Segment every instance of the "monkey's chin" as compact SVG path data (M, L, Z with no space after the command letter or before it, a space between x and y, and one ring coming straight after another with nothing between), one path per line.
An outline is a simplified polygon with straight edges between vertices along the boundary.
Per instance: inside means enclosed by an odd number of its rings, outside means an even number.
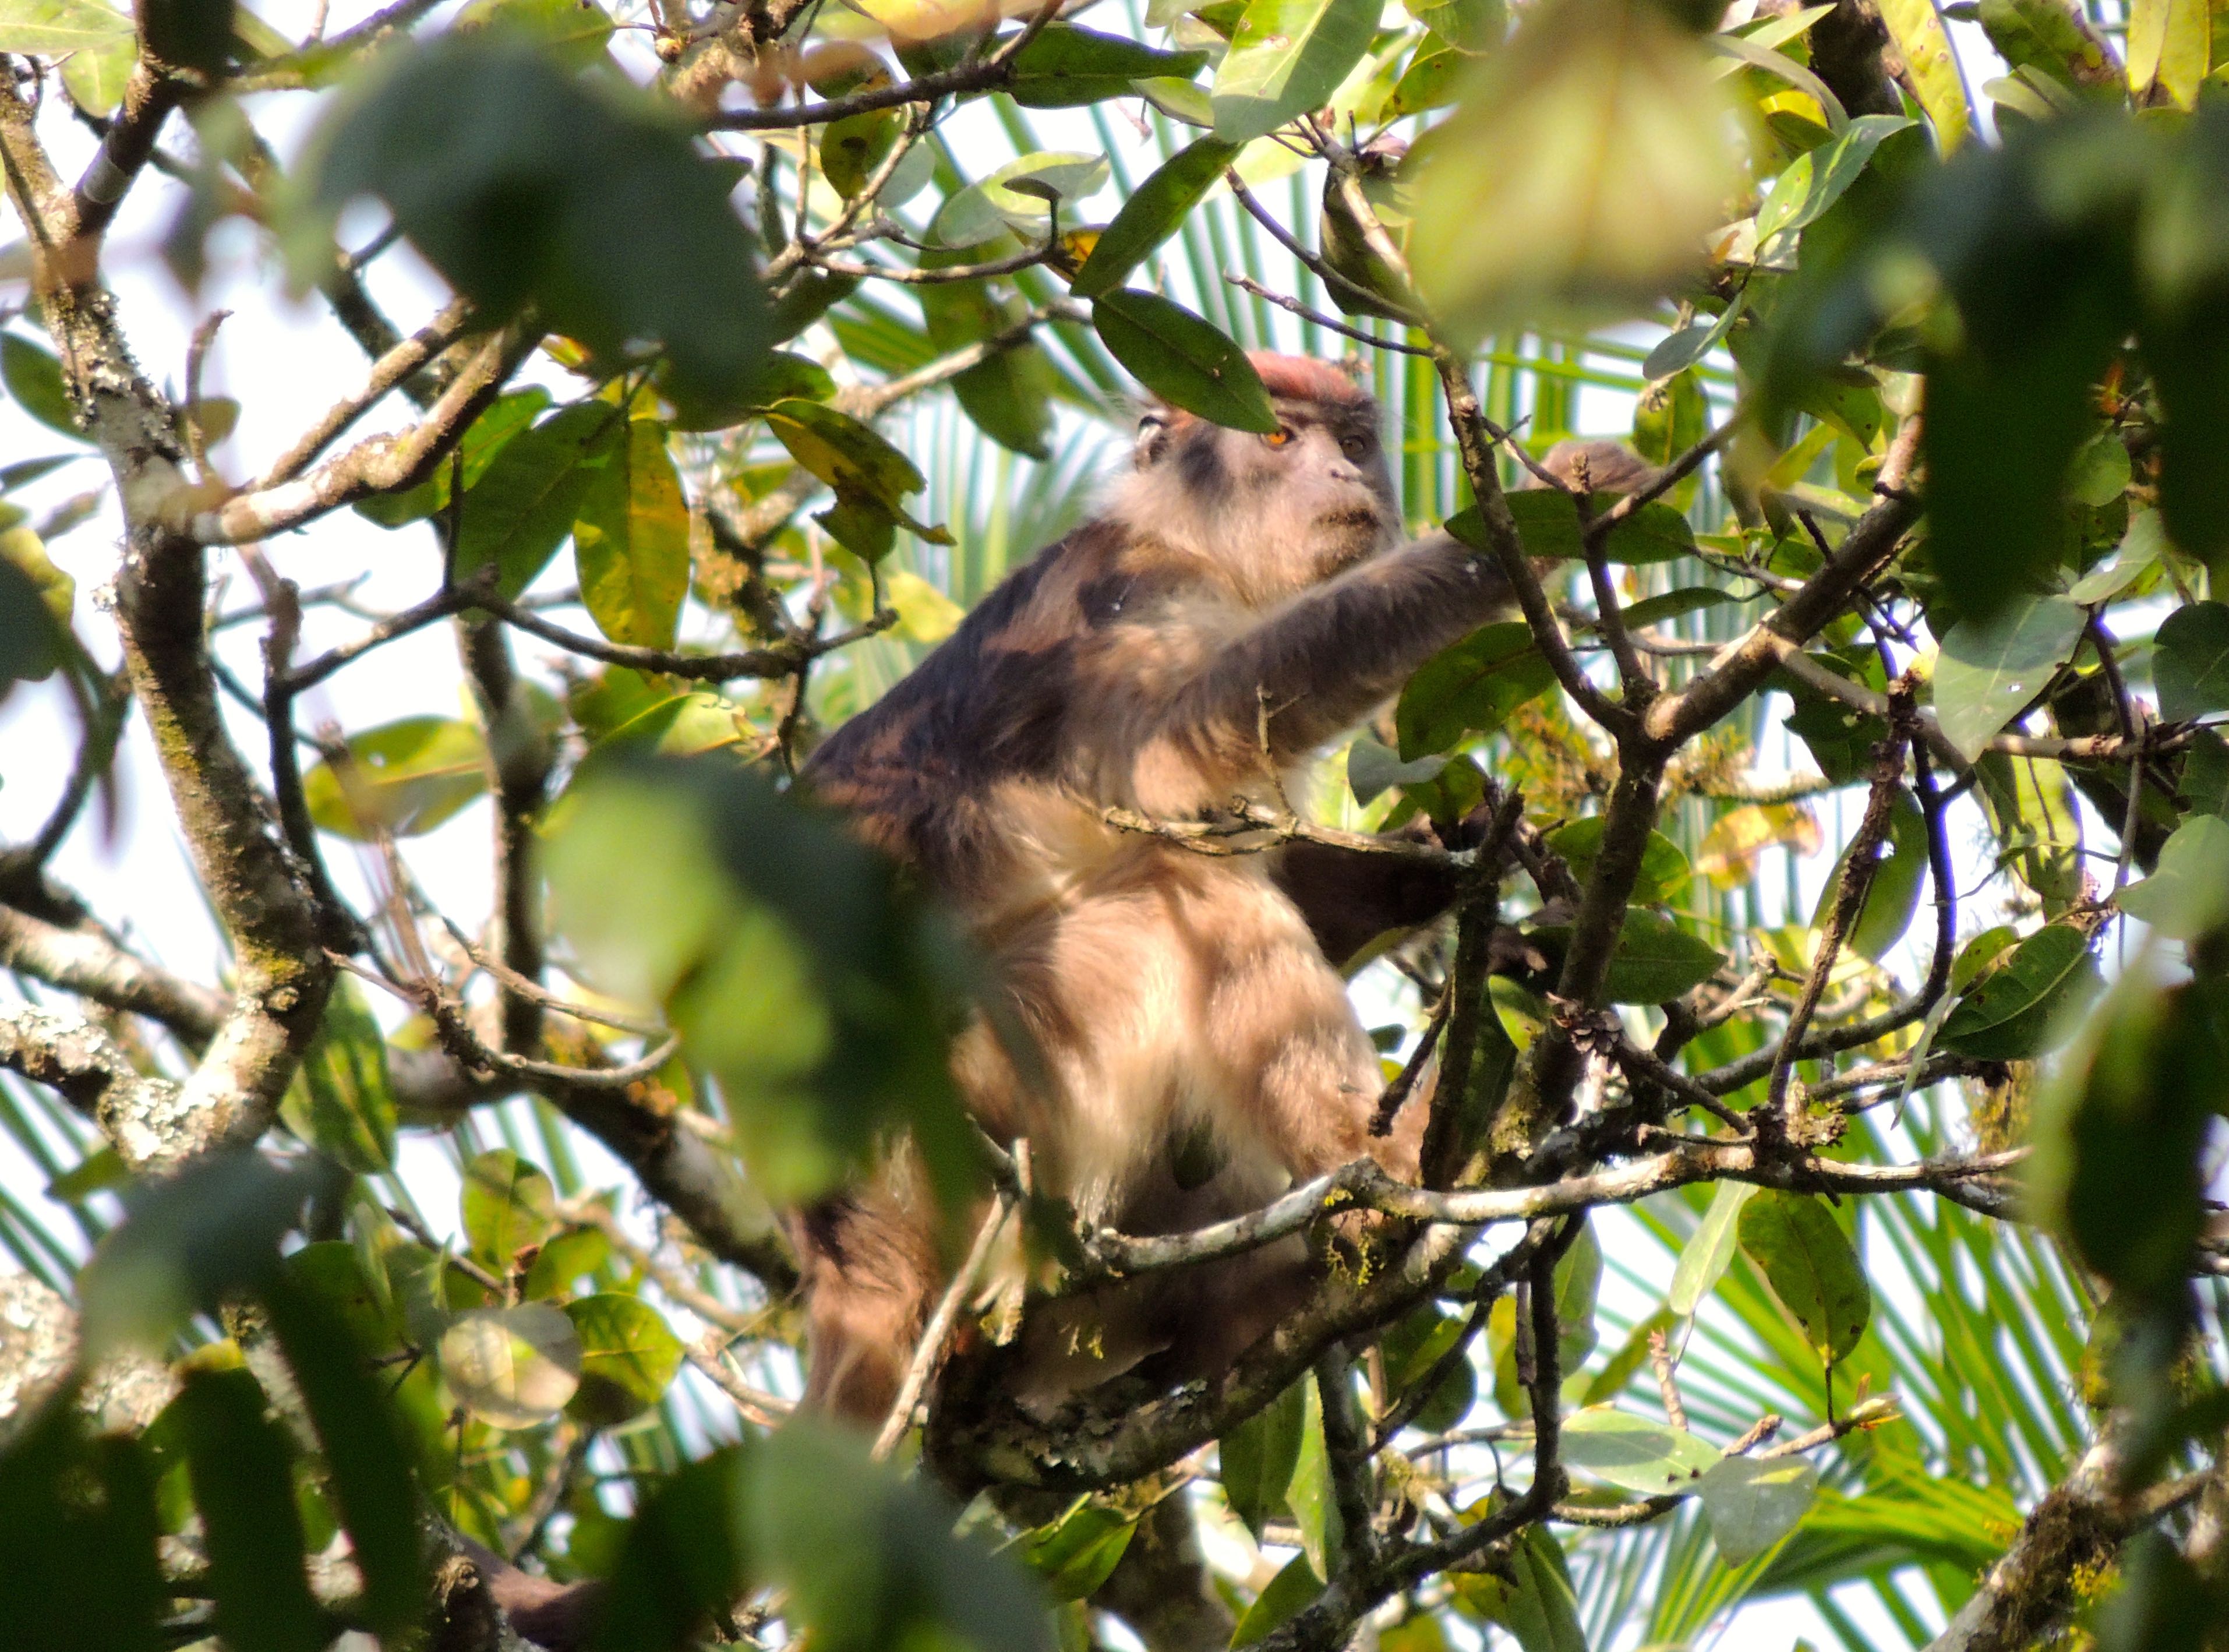
M1319 579L1329 579L1392 549L1397 537L1386 525L1372 518L1367 524L1336 517L1330 521L1319 523L1316 538Z

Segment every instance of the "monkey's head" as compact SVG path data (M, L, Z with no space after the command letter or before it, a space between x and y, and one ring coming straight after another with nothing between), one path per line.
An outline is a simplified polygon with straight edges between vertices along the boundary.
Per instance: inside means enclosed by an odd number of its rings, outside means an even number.
M1114 490L1114 510L1136 530L1210 559L1224 569L1243 601L1256 607L1275 603L1394 544L1401 524L1382 444L1378 404L1336 368L1319 360L1258 352L1249 357L1272 397L1281 427L1267 435L1225 428L1179 410L1155 405L1141 416L1133 470Z

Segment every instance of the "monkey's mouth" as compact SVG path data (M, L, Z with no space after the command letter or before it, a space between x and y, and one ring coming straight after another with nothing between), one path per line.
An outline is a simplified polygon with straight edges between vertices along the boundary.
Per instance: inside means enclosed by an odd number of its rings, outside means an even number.
M1328 571L1335 572L1371 557L1383 547L1391 537L1385 517L1378 511L1363 505L1332 510L1315 517L1314 527L1328 554Z
M1378 511L1364 505L1338 509L1319 515L1314 524L1317 529L1341 537L1366 534L1373 536L1383 530L1383 518Z

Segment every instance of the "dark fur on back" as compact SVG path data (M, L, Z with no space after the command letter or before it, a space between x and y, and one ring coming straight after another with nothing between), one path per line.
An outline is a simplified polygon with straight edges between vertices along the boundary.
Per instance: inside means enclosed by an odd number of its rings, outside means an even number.
M1088 524L1041 552L990 593L949 637L877 704L845 723L816 749L803 775L817 794L848 811L879 846L947 890L967 887L995 858L999 826L988 816L988 794L1002 781L1062 784L1080 745L1067 730L1070 715L1086 698L1093 646L1114 627L1137 625L1197 576L1103 520Z

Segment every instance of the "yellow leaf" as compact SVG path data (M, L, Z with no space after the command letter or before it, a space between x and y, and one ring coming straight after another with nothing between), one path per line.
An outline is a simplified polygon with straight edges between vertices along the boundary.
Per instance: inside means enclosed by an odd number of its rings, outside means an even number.
M885 598L899 616L895 633L916 642L933 645L951 635L964 617L964 611L947 595L918 575L906 569L891 569L883 575Z
M2207 73L2211 51L2212 23L2207 0L2135 0L2129 16L2127 71L2130 90L2142 101L2157 88L2181 109L2194 106L2199 84Z
M1736 887L1750 880L1758 857L1768 848L1785 845L1804 857L1818 852L1823 840L1819 825L1809 809L1800 801L1770 804L1744 804L1730 811L1710 826L1693 865L1694 870L1721 887Z
M1970 134L1971 115L1959 66L1944 23L1933 0L1882 0L1880 13L1907 64L1921 104L1937 133L1943 152L1953 151Z

